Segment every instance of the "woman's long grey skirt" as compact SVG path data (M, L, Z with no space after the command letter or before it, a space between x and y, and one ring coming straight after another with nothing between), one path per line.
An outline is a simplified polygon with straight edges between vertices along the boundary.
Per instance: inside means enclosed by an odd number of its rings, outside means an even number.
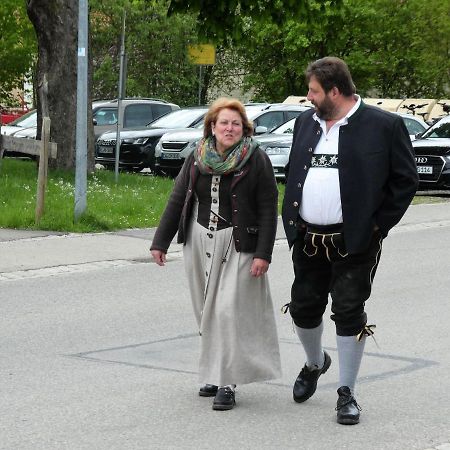
M220 231L207 229L197 223L194 213L188 235L187 243L184 247L184 259L194 311L201 336L201 346L199 366L199 382L221 386L231 384L238 385L281 377L281 369L278 339L273 307L267 275L256 278L251 275L250 270L253 259L253 254L237 252L234 246L231 227Z

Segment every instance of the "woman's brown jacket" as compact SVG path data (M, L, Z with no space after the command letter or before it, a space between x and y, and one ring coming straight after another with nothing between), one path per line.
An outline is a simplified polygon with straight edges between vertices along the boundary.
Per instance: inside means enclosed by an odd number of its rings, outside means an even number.
M277 220L277 206L278 192L271 163L266 153L258 147L240 172L235 172L231 185L230 196L232 211L233 238L235 247L238 252L253 253L255 258L262 258L270 263L276 234ZM174 236L178 232L177 243L185 243L193 205L195 184L200 173L192 153L186 160L176 180L175 185L152 242L151 249L166 252Z

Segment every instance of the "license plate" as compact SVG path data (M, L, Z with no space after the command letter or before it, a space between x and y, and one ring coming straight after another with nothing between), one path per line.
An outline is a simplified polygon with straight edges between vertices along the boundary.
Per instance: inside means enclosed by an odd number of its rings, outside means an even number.
M114 147L103 146L99 146L99 153L106 154L113 154Z
M431 174L433 173L433 169L432 166L418 166L417 168L417 172L420 174Z
M177 153L162 153L161 156L162 159L181 159L180 155Z

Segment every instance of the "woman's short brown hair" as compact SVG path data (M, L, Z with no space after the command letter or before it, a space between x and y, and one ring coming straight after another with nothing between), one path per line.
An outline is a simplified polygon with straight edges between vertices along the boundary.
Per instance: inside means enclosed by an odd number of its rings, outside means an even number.
M212 129L211 124L215 124L217 120L218 114L224 109L230 109L235 111L239 113L241 117L243 126L243 136L251 136L253 133L253 125L249 120L246 113L244 105L238 100L233 98L227 98L223 97L216 100L210 107L205 117L204 122L204 138L208 137L212 135Z

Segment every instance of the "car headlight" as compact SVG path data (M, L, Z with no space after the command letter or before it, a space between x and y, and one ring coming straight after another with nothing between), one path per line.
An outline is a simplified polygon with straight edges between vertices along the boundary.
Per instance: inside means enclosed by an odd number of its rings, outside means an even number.
M141 137L137 138L128 138L122 140L123 143L126 144L140 145L144 145L147 143L148 139L148 137Z
M265 153L266 151L267 155L289 155L290 151L290 147L270 146L269 146L265 148Z

